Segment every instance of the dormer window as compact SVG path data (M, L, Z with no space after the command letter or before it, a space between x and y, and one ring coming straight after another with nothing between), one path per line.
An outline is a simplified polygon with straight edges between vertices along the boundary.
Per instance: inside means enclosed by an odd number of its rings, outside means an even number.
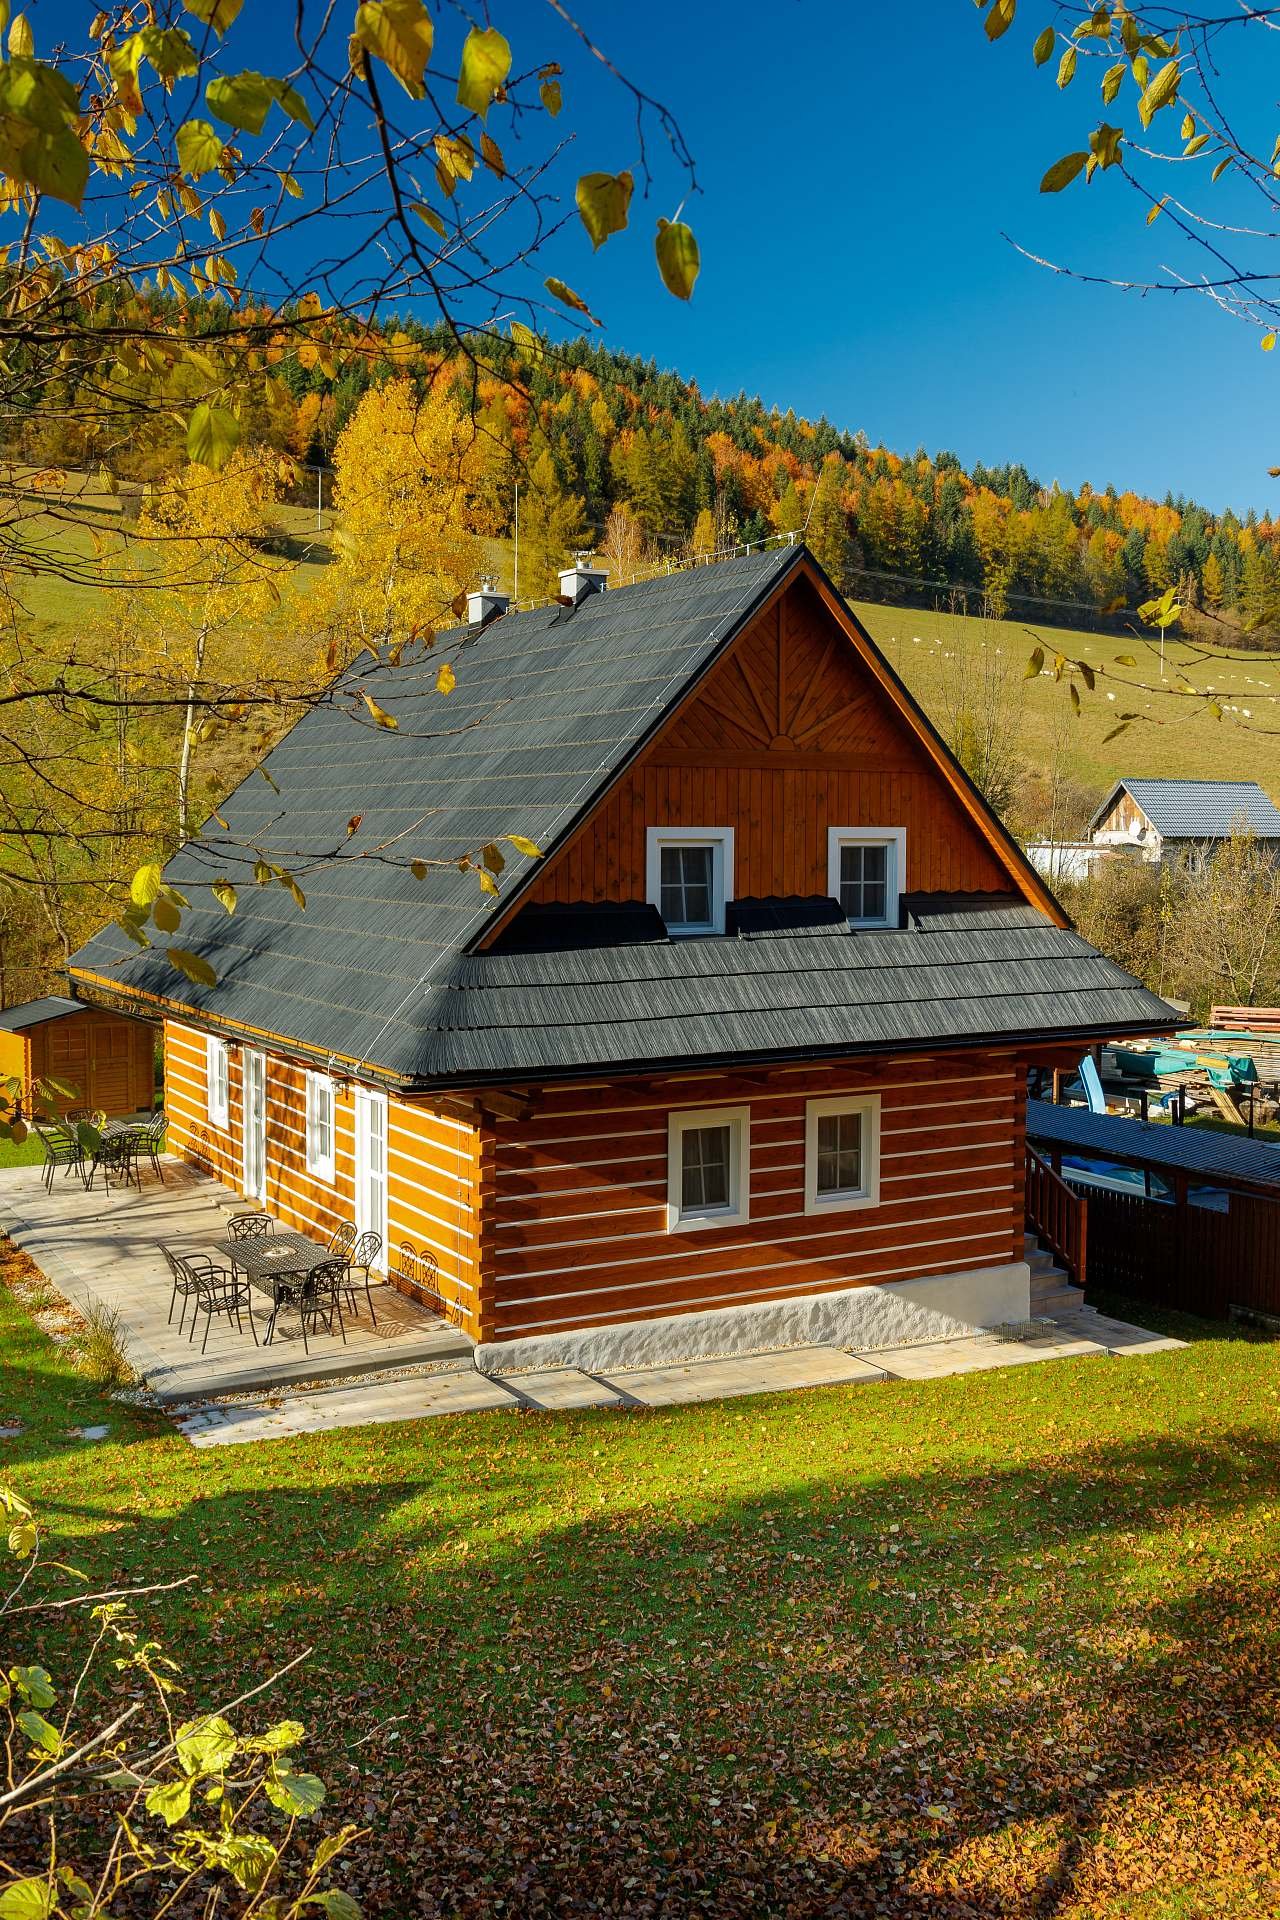
M828 892L838 901L850 924L855 927L897 927L905 861L905 830L900 828L873 828L851 827L829 829L828 872Z
M679 937L724 933L725 903L732 881L733 831L727 828L649 828L647 836L647 899L658 909L670 936Z

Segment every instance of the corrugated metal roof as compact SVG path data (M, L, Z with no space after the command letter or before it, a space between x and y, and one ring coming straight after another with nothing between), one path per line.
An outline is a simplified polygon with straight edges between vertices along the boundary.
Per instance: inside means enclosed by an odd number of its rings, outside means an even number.
M16 1032L52 1020L84 1012L84 1003L62 996L49 996L0 1011L0 1030Z
M1206 1180L1236 1179L1280 1189L1280 1148L1262 1142L1195 1127L1144 1122L1122 1116L1094 1114L1085 1108L1056 1105L1043 1101L1028 1101L1027 1133L1032 1143L1059 1146L1098 1158L1118 1160L1162 1171L1181 1171Z
M1240 819L1261 838L1280 838L1280 812L1257 783L1249 781L1206 781L1129 778L1119 781L1090 821L1090 830L1096 828L1111 810L1122 791L1128 792L1163 839L1201 841L1227 837Z

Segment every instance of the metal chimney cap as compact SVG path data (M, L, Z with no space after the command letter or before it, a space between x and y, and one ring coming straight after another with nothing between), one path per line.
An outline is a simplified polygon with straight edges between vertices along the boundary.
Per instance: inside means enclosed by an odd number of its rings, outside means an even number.
M510 604L510 596L499 591L494 577L486 575L482 577L479 586L467 593L467 622L473 626L482 625L506 612Z

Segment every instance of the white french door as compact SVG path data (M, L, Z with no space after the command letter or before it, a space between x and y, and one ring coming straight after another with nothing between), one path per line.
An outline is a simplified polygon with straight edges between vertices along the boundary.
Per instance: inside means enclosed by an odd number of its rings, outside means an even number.
M243 1087L242 1092L242 1117L243 1189L247 1198L264 1202L266 1189L266 1062L264 1054L245 1048L242 1052Z
M377 1264L384 1265L387 1234L387 1147L388 1113L386 1095L380 1092L358 1087L355 1091L354 1113L355 1127L355 1226L360 1234L371 1230L381 1236L384 1251Z

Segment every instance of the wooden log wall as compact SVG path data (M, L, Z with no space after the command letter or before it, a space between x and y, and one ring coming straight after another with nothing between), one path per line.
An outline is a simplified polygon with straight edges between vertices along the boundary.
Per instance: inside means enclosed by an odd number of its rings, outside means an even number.
M421 1297L478 1338L477 1227L475 1197L478 1188L480 1143L477 1129L426 1104L390 1097L388 1103L388 1235L382 1263L388 1278L396 1284L399 1249L404 1242L433 1255L439 1267L440 1298ZM307 1171L305 1145L305 1068L281 1055L266 1052L266 1209L283 1223L322 1241L355 1216L355 1141L354 1092L351 1084L335 1083L335 1174L332 1183L320 1181ZM165 1025L166 1091L170 1149L238 1193L242 1190L243 1148L242 1113L243 1064L240 1047L229 1045L229 1125L223 1130L209 1122L206 1036L171 1020Z
M977 1058L904 1059L785 1069L750 1079L730 1074L677 1076L631 1088L622 1083L544 1090L529 1119L494 1122L483 1173L485 1338L510 1338L993 1266L1022 1257L1026 1068L1009 1054L992 1052ZM750 1220L681 1234L667 1231L668 1117L673 1110L721 1105L750 1106ZM805 1100L844 1092L881 1094L880 1205L816 1218L803 1212Z

